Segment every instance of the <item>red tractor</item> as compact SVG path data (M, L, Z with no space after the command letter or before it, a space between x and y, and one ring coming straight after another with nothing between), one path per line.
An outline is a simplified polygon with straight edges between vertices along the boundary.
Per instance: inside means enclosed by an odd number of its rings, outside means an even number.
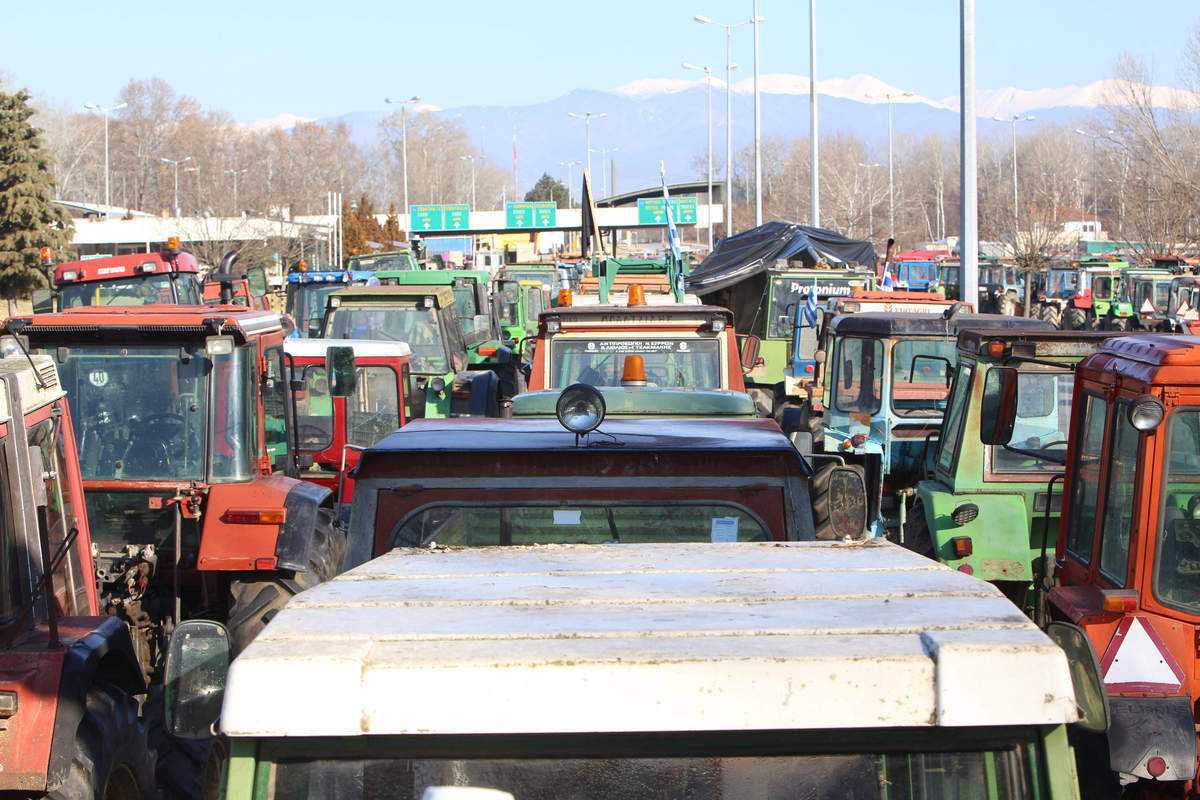
M0 707L0 793L5 797L45 797L75 800L148 797L154 790L154 752L148 747L146 725L139 712L139 697L148 692L128 628L101 608L93 578L92 548L70 412L51 357L37 356L0 359L0 449L3 453L0 484L4 513L0 517Z
M238 649L245 646L293 594L339 573L346 537L336 525L329 489L299 480L300 468L312 463L299 455L293 386L283 348L284 330L277 314L235 306L199 307L93 308L7 320L8 347L25 347L54 356L73 409L102 607L129 623L141 667L150 679L158 678L167 639L176 622L193 616L225 621ZM348 377L334 369L334 393L344 391Z
M198 278L198 262L194 256L181 250L178 239L172 237L162 251L121 255L61 263L53 267L53 251L43 253L43 262L53 269L52 282L53 290L35 290L32 297L35 314L84 306L116 306L166 303L189 304L200 302L201 294Z

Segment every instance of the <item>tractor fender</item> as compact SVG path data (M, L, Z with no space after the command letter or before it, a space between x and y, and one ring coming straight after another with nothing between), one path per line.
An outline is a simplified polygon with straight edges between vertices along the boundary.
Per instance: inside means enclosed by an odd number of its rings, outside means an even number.
M281 475L272 475L248 483L214 484L210 487L204 515L197 567L200 571L261 571L268 568L302 571L307 568L310 542L318 507L329 502L333 492L329 488ZM285 511L284 522L245 522L234 517L234 512L276 512Z
M984 493L980 492L954 493L936 481L922 481L917 488L917 497L924 512L936 560L955 568L969 564L975 577L987 581L1033 581L1029 514L1023 494ZM973 503L979 510L975 519L962 525L956 525L950 516L954 510L965 503ZM951 540L958 537L971 537L973 554L964 558L956 558Z
M132 695L147 693L147 686L136 658L127 626L117 616L101 618L74 618L87 624L97 623L88 634L79 638L66 649L63 658L49 761L47 767L47 786L59 785L67 778L76 749L74 745L79 725L85 711L87 692L97 680L107 682ZM72 618L60 619L60 626L66 627Z
M1154 757L1161 757L1166 763L1166 770L1159 779L1163 781L1183 781L1195 778L1197 759L1197 740L1190 696L1160 697L1127 697L1109 695L1108 738L1110 765L1114 771L1149 779L1153 779L1147 768L1147 762Z
M1069 301L1072 306L1081 309L1090 309L1092 306L1092 301L1090 293L1073 295Z

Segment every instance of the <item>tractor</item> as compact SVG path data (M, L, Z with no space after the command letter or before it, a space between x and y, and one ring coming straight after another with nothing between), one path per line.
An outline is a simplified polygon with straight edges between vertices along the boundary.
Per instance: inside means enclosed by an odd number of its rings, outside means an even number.
M154 751L148 744L147 722L139 710L148 689L128 628L102 608L93 574L93 553L71 415L52 357L20 354L0 360L0 447L5 467L0 472L0 493L5 513L0 516L0 558L4 573L0 603L0 794L6 797L42 797L71 800L154 797Z
M336 525L329 489L299 480L299 468L312 462L299 456L294 393L283 348L284 332L279 315L235 306L90 308L5 321L4 351L26 348L52 356L71 403L102 609L128 623L141 669L149 679L159 680L166 642L176 623L197 616L226 621L240 650L296 592L334 576L340 569L346 536ZM349 382L335 375L334 392L345 392Z
M52 290L44 289L35 290L32 297L34 313L42 313L84 306L114 306L168 303L195 304L201 301L201 288L197 278L199 265L195 257L180 249L178 238L172 237L161 251L112 256L60 263L53 270Z

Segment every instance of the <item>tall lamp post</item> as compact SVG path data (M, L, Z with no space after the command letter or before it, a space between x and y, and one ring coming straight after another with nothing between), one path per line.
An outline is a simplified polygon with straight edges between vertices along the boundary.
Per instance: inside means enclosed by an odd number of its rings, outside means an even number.
M888 115L888 164L889 186L889 237L894 238L895 233L894 220L894 146L893 123L893 111L892 106L894 97L911 97L915 95L911 92L903 92L898 94L886 93L884 97L887 103Z
M608 154L620 151L618 147L608 148L603 147L591 152L600 152L602 157L601 162L602 184L602 192L603 196L607 197L609 192L608 183L608 174L606 170L606 159Z
M819 169L818 146L818 97L816 71L815 1L809 1L810 20L810 180L811 225L819 228Z
M159 159L164 163L172 165L174 169L174 214L177 219L180 215L180 211L178 195L178 173L179 165L191 161L192 157L186 157L182 159L170 159L163 157Z
M1077 128L1074 132L1092 140L1092 155L1091 155L1093 178L1093 218L1094 226L1093 237L1099 238L1098 207L1098 188L1096 150L1097 141L1115 135L1115 131L1109 130L1104 134L1092 134Z
M758 0L754 0L752 21L753 25L753 97L754 119L754 176L755 198L755 226L762 226L762 213L761 150L761 125L759 77L759 24L762 20L758 13Z
M992 119L1001 122L1010 122L1012 131L1012 161L1013 183L1014 220L1014 255L1016 251L1019 232L1018 189L1017 166L1017 140L1016 131L1017 123L1023 121L1031 121L1037 118L1033 115L1023 116L1014 113L1010 118L993 115Z
M461 160L470 162L471 189L471 209L474 210L476 205L475 186L475 156L471 154L469 155L464 155L459 157Z
M128 105L125 101L114 106L108 107L89 102L84 104L86 109L101 111L104 117L105 155L104 167L105 189L104 201L106 208L103 216L108 217L108 207L110 203L110 180L109 157L109 116L110 112L124 108Z
M708 247L711 252L713 245L712 220L712 185L713 169L712 128L712 71L710 66L701 67L685 61L681 64L684 69L701 71L705 73L705 81L707 93L707 199L708 209L707 213Z
M873 183L871 169L881 167L884 165L875 162L869 163L859 162L857 166L867 168L868 184L868 203L869 225L869 239L874 240L873 211Z
M228 169L223 172L233 177L233 192L234 212L235 216L241 216L241 211L238 205L238 179L239 175L247 173L248 169Z
M568 112L568 116L572 118L582 118L585 122L585 141L586 163L586 170L590 181L590 158L591 154L590 139L590 121L592 117L601 118L606 117L607 113L594 114L590 111L581 113Z
M196 182L197 216L202 216L203 209L201 195L200 172L200 167L198 166L185 167L185 172L191 172L195 174Z
M696 14L693 19L698 23L715 25L726 30L726 90L727 110L726 119L726 174L724 200L726 210L725 219L725 225L726 237L732 233L732 207L733 201L732 156L732 90L731 71L738 66L731 61L731 41L732 29L741 25L750 24L752 20L726 24L717 22L702 14Z
M386 103L400 105L402 134L402 163L404 202L405 214L410 213L408 185L407 152L406 122L408 105L420 102L420 96L414 96L405 100L391 98L385 98Z
M573 160L559 163L560 166L566 166L568 170L568 180L567 184L568 192L568 210L573 208L572 194L573 174L573 166L581 164L581 162Z

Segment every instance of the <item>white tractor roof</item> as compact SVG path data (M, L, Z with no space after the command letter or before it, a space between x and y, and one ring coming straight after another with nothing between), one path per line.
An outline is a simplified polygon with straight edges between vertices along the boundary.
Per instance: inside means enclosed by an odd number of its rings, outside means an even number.
M1078 719L1066 655L992 586L878 539L864 544L819 543L562 545L394 551L295 597L231 666L220 727L232 736L355 736L367 734L599 732L865 728L1058 724Z
M324 358L329 347L353 347L356 356L369 357L398 357L411 355L411 350L408 343L400 341L386 341L359 339L330 339L296 338L284 340L285 353L298 357L317 357Z

